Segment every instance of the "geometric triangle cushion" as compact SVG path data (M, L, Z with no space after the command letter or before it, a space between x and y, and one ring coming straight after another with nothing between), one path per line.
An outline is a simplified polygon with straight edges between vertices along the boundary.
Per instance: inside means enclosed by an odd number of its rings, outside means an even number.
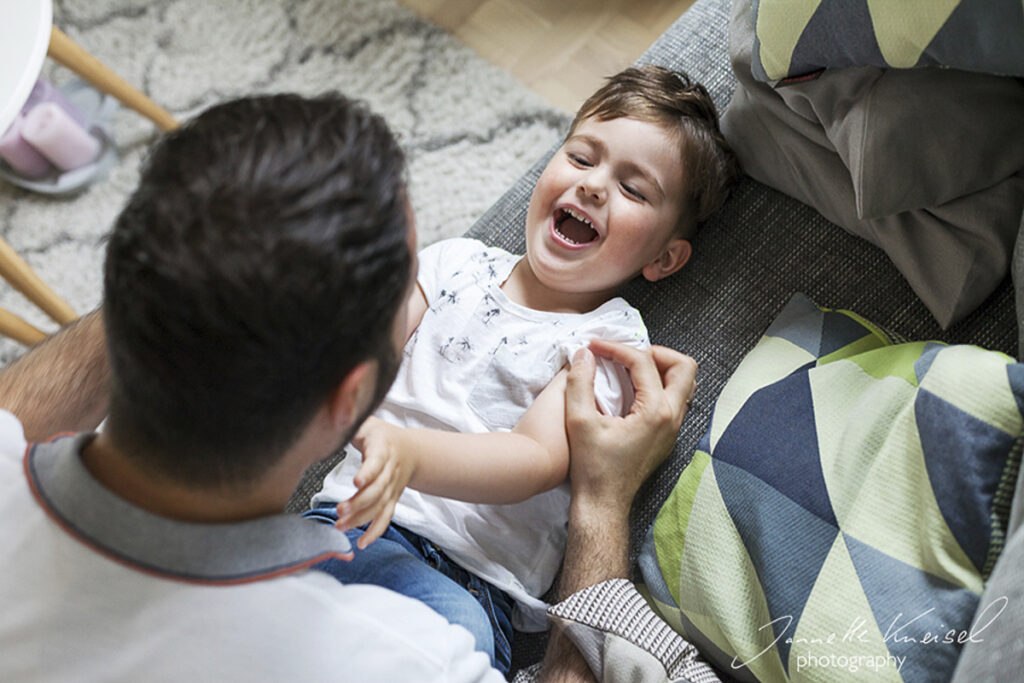
M781 681L948 681L965 639L982 637L973 621L986 580L1002 548L1024 440L1024 367L1005 355L971 346L953 346L932 342L902 343L852 312L821 309L797 293L720 392L705 436L658 514L639 558L646 591L659 613L721 671L740 680Z

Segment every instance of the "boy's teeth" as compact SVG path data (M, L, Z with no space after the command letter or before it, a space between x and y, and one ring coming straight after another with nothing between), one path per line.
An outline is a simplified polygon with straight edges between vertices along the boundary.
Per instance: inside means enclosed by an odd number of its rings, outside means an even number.
M598 232L587 218L571 208L565 207L558 209L554 218L554 228L568 243L575 245L582 245L590 243L599 238Z
M578 220L585 223L589 226L593 227L591 221L584 216L578 213L571 208L566 208L565 211L572 216Z

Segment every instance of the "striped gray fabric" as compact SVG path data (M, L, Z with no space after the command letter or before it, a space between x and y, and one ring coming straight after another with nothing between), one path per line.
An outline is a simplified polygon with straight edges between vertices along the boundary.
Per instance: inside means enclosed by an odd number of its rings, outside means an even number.
M549 615L557 622L578 627L569 632L581 650L603 651L602 642L606 636L618 636L653 656L661 665L664 680L679 683L716 683L721 680L712 668L699 659L698 651L652 611L630 580L620 578L606 581L582 590L550 608ZM528 683L538 680L539 666L532 666L519 672L514 680L518 683Z
M640 647L660 661L665 669L668 680L693 683L714 683L720 680L714 671L700 659L698 651L652 611L631 581L624 579L613 579L582 590L549 609L549 616L564 622L573 621L601 632L619 636Z

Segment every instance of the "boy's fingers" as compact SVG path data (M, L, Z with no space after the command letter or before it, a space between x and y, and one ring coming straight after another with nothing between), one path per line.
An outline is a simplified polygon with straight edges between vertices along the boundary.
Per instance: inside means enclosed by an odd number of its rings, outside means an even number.
M386 463L386 458L374 457L374 453L367 454L364 450L364 457L363 462L353 479L353 482L357 488L361 488L374 481L380 478L381 471Z
M572 365L567 376L566 385L566 410L567 416L581 417L596 411L594 392L595 363L593 354L587 348L582 348L575 353Z
M337 505L338 520L334 523L336 527L344 531L358 526L364 522L361 517L366 516L366 508L353 508L348 501ZM373 518L371 516L367 516L366 521Z
M379 514L375 516L372 523L360 537L357 541L357 548L364 549L369 545L380 537L388 527L394 511L395 505L393 502L389 502Z
M348 525L352 527L368 522L372 517L372 512L380 503L385 496L390 478L390 467L386 466L384 472L358 491L350 498L339 505L339 523L343 520L340 512L344 511L344 517L353 522Z
M383 507L386 501L381 500L375 500L364 506L356 509L351 509L344 515L340 515L336 525L339 529L346 530L361 526L376 518Z
M363 515L367 511L378 505L382 497L382 488L377 486L372 486L358 492L345 502L344 510L347 517L353 517L357 515Z

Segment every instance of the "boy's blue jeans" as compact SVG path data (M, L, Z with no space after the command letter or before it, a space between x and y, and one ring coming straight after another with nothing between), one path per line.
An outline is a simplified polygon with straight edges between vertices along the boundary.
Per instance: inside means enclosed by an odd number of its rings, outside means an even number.
M494 667L506 675L510 666L512 629L510 619L512 602L508 595L462 568L429 540L392 523L382 536L364 550L357 549L356 541L366 527L346 531L356 556L350 561L330 559L317 564L314 568L327 572L343 583L360 583L378 585L423 602L451 622L465 627L475 638L476 648L489 656ZM304 517L332 525L338 520L334 504L324 504L303 513Z

